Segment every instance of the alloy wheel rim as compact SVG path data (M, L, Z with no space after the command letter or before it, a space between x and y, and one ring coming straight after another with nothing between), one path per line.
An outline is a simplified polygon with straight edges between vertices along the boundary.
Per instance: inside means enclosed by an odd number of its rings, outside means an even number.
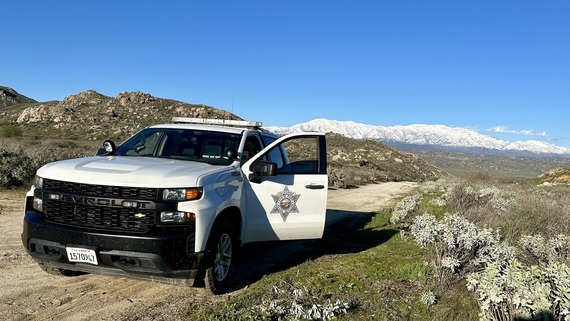
M229 272L230 267L232 258L232 244L231 237L226 233L221 236L217 245L217 249L216 254L214 265L215 275L217 281L223 281L227 276Z

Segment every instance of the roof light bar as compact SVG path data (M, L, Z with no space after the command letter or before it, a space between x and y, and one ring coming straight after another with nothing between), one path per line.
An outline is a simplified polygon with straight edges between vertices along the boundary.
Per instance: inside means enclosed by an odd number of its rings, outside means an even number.
M227 120L221 119L212 119L200 118L178 117L172 117L172 121L176 123L189 123L196 124L219 125L233 126L254 127L261 127L263 126L262 122L252 121Z

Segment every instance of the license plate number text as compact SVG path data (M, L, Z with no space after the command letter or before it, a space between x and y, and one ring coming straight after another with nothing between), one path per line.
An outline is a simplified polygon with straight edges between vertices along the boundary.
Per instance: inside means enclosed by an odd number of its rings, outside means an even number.
M66 247L67 257L68 255L68 260L71 262L76 262L87 263L97 265L98 263L96 254L94 250L72 247Z

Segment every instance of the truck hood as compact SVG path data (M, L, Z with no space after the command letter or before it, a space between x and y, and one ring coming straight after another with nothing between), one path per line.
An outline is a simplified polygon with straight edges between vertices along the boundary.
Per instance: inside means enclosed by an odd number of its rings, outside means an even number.
M197 181L200 176L220 169L221 167L199 162L185 161L168 159L144 157L106 156L96 156L58 161L45 165L38 170L37 175L43 178L80 183L99 185L124 186L158 188L163 187L188 187L197 186Z

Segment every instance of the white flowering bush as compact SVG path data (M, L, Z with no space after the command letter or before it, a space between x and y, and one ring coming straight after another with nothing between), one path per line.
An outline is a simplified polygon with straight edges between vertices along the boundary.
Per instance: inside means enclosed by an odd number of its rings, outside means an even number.
M390 219L391 224L403 223L406 227L407 219L418 210L422 198L420 194L414 194L414 195L406 197L396 204L395 208Z
M432 245L439 241L442 229L443 229L442 225L436 218L436 217L428 213L416 216L410 228L411 235L415 238L415 240L420 246L425 247Z
M540 236L523 236L520 241L523 251L532 257L538 264L527 266L516 258L515 248L501 242L499 232L486 228L479 228L458 214L446 214L442 220L438 220L432 215L427 213L416 217L410 228L410 233L418 244L433 249L432 263L434 267L436 280L442 280L446 275L466 276L468 289L476 295L481 309L480 314L481 320L511 320L524 319L570 321L570 269L567 264L570 258L570 236L558 235L548 240ZM430 302L426 293L421 296L422 302Z
M447 181L443 179L440 179L436 181L427 181L421 184L419 188L419 191L423 194L430 194L443 193L448 189L450 185Z
M481 309L480 314L481 320L515 320L519 318L539 320L549 320L570 321L570 270L567 265L560 263L552 263L542 267L537 265L525 266L519 260L515 259L509 264L501 267L495 264L489 264L481 271L475 272L467 276L467 287L476 294Z
M570 236L559 234L547 240L541 235L531 235L522 236L519 242L523 250L523 253L529 256L536 264L536 262L544 264L553 263L561 263L570 264Z
M420 297L421 302L427 306L430 307L434 306L437 302L437 299L435 295L432 291L425 291L427 292L423 292Z
M544 297L547 292L546 288L534 282L536 276L541 274L536 270L525 270L518 260L514 260L503 269L493 264L488 265L481 271L473 273L467 276L467 287L476 294L480 307L480 320L514 320L517 318L528 318L532 317L533 303L539 309L536 311L543 311L548 308L548 304L542 300L536 300L537 298ZM527 287L527 291L521 291L522 287Z
M415 216L408 230L417 244L430 250L430 262L433 266L435 282L440 282L446 277L465 277L468 289L474 293L479 303L481 320L541 320L570 321L570 238L567 234L570 212L568 189L550 189L543 187L522 190L514 188L506 190L493 186L481 188L462 182L440 186L432 182L421 186L420 192L437 196L427 204L436 207L442 207L458 214L446 214L439 221L434 215L427 213ZM466 218L505 229L507 239L517 243L517 248L502 241L498 229L480 228ZM432 292L424 292L420 298L428 307L436 303ZM541 235L554 234L549 239Z
M514 320L522 318L538 320L549 320L570 321L570 269L567 264L570 254L570 237L563 235L558 235L548 240L539 235L529 236L522 236L520 242L523 253L530 257L535 264L525 265L518 259L511 255L509 260L500 259L505 255L499 255L495 258L491 255L486 255L482 257L493 259L480 261L484 269L471 273L467 277L467 288L475 293L481 308L480 316L482 320ZM500 247L496 250L503 251L504 247Z
M551 304L551 314L559 320L570 321L570 269L568 265L563 263L550 263L543 269L543 273L550 290L548 298Z
M478 193L480 198L484 198L488 197L492 198L494 197L498 197L502 196L503 192L503 191L495 186L490 186L492 187L487 187L480 190L479 191Z
M427 213L416 217L410 228L410 233L418 244L433 250L432 263L434 267L436 280L441 280L446 276L466 276L468 289L476 295L481 309L480 314L481 320L516 320L522 318L540 320L570 321L570 269L566 263L570 257L570 238L564 235L559 235L548 240L540 236L526 236L521 239L521 246L540 264L527 266L516 257L515 248L500 242L499 232L486 228L479 228L458 214L446 214L442 220L438 220L432 215ZM426 305L430 302L428 294L424 293L420 298Z
M500 189L495 186L485 188L481 189L478 196L479 200L479 203L486 204L490 204L492 208L499 212L503 213L510 209L514 205L514 201L501 189Z
M255 306L253 310L257 311L259 315L269 319L282 320L320 320L324 321L333 319L337 316L344 314L351 308L350 304L340 300L335 300L327 299L322 302L307 289L296 289L284 290L275 286L273 289L273 294L271 299L265 300L259 305Z
M482 320L513 320L522 319L570 321L570 236L559 234L547 239L536 232L546 235L551 231L566 231L570 213L570 204L564 190L539 187L529 190L519 190L512 188L508 192L495 186L481 188L464 182L456 183L427 182L420 187L419 192L437 196L427 204L462 214L445 214L443 219L439 220L433 215L428 213L414 216L420 209L421 196L415 195L398 204L392 215L391 223L410 221L409 231L417 244L430 250L435 280L440 281L445 277L466 277L469 289L477 296L481 310L480 315ZM506 229L506 237L520 246L518 253L515 247L502 242L498 230L477 227L465 217ZM429 306L436 304L429 291L421 295L422 302ZM519 236L525 233L537 233L531 236ZM418 208L414 204L413 200L417 200Z
M459 214L446 214L442 220L438 221L433 215L426 213L415 218L410 228L410 233L421 247L427 247L433 250L433 263L436 273L436 279L441 280L444 276L456 274L460 275L476 269L483 262L505 262L512 259L514 251L510 251L508 247L500 243L498 233L489 229L480 229Z
M447 205L447 203L445 199L441 197L434 199L432 199L429 203L429 205L437 207L443 207Z
M501 213L505 213L506 212L515 205L515 201L511 199L502 197L495 197L490 200L490 203L492 207L496 210Z

